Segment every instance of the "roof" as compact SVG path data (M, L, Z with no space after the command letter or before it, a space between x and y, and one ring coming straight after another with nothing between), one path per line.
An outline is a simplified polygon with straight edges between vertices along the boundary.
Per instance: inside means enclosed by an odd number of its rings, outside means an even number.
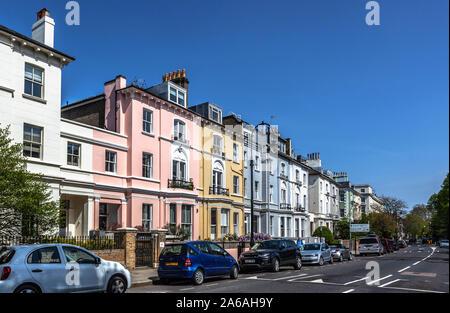
M91 100L101 99L105 98L105 94L103 93L101 94L87 98L71 103L61 107L62 110L67 109L69 109L80 104L87 104L84 102L88 102Z
M74 62L75 58L42 43L38 41L24 35L6 27L0 24L0 31L6 32L7 33L15 37L23 39L50 51L64 57Z

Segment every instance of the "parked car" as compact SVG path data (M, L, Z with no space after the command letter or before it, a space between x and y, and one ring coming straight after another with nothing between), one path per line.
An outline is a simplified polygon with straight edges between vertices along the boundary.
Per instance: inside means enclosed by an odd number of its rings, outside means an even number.
M360 255L364 255L373 254L382 255L384 252L384 247L381 242L379 238L375 236L368 236L366 237L362 237L359 241L359 251Z
M449 248L449 240L445 239L441 239L439 243L439 247L442 248Z
M321 266L326 262L332 264L334 260L332 256L330 247L325 243L314 243L310 244L305 244L302 252L301 250L302 259L303 263L318 264Z
M5 247L0 252L0 293L46 293L93 292L106 291L110 293L124 293L126 289L131 287L131 275L123 264L104 260L87 250L77 246L65 244L38 244L34 245ZM72 276L70 272L77 268L79 269Z
M270 269L277 273L282 265L292 265L295 269L300 270L302 266L302 261L301 250L293 240L282 239L280 240L267 240L256 244L248 251L241 254L239 260L239 265L242 271L250 269Z
M417 240L414 238L410 238L412 239L409 239L408 243L409 245L413 245L416 244ZM402 248L401 246L400 248Z
M388 240L394 251L398 251L399 249L398 245L396 241L392 239Z
M353 258L351 253L349 249L347 248L342 244L335 244L329 246L332 254L332 257L340 262L341 262L345 259L351 261Z
M385 253L392 253L394 251L393 248L388 239L384 238L379 239L384 247Z
M401 248L406 248L407 246L406 242L403 240L399 240L398 242L397 240L398 247ZM415 240L412 241L412 239L410 239L410 244L414 244L415 242Z
M194 241L190 242L184 242L167 244L160 254L158 273L161 282L168 282L174 279L191 279L196 286L202 284L207 277L220 276L226 275L233 279L238 279L239 268L238 264L234 258L226 251L214 242L202 241Z

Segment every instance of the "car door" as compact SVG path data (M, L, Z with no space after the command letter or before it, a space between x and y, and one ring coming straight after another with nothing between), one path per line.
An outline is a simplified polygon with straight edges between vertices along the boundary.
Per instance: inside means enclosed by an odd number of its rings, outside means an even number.
M324 249L324 259L329 261L331 258L331 250L328 245L328 244L325 243L323 247L324 247L325 251Z
M70 271L74 271L74 275L73 273L75 292L84 292L101 290L105 287L106 272L104 267L101 263L97 265L97 257L86 251L74 246L61 246L67 263L67 267Z
M69 292L73 291L74 287L67 284L66 279L67 271L65 267L65 263L61 261L61 256L57 246L49 246L36 249L29 253L26 260L25 259L27 269L32 277L40 286L43 292L55 293L60 292Z
M285 240L281 240L279 244L279 251L280 261L280 265L288 264L290 262L289 257L289 250L287 244Z
M199 242L192 245L201 252L200 257L201 264L206 276L211 276L216 275L217 269L216 260L215 256L211 254L210 248L207 242Z
M216 264L216 275L223 275L229 273L229 264L228 266L229 259L227 258L228 254L223 248L214 243L209 243L210 250L213 255L214 255Z
M286 241L289 253L289 262L290 264L294 264L296 263L297 251L297 246L294 241L290 240L288 240Z

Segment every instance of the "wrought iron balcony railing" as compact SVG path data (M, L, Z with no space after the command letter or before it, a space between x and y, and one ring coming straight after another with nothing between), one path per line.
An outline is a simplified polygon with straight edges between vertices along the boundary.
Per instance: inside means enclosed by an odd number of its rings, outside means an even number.
M295 211L298 212L305 212L306 210L302 205L298 205L295 207Z
M168 188L178 188L192 190L194 189L194 185L192 179L190 181L186 181L181 179L177 179L175 178L173 179L169 179L168 182Z
M224 195L229 196L229 190L228 188L224 188L220 186L210 186L209 190L209 194L214 195Z
M292 210L292 208L290 204L288 203L280 203L280 209L283 210Z
M285 173L281 173L280 172L279 177L283 179L288 180L288 175L284 174Z

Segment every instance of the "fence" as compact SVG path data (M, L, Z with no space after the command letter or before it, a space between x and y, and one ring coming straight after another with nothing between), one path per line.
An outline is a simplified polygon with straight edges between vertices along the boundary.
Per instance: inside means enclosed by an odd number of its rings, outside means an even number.
M79 246L89 250L103 250L122 249L123 247L120 237L118 233L111 233L106 236L0 236L0 246L29 245L40 244L57 243L70 244Z

